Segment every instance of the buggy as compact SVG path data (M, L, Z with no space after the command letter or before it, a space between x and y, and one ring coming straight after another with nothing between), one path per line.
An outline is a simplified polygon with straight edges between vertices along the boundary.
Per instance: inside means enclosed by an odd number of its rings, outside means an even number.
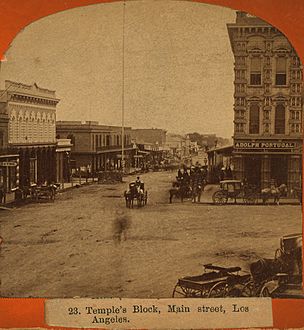
M220 182L220 189L215 192L212 197L213 203L219 205L227 204L229 199L234 200L234 203L237 203L237 199L242 199L245 204L256 204L258 199L258 195L253 188L248 186L244 186L240 180L225 180Z
M124 196L126 204L126 207L131 208L133 208L134 200L136 200L137 206L137 207L141 207L147 204L148 197L148 193L145 189L144 183L142 181L139 186L134 182L129 183L129 190L124 192Z

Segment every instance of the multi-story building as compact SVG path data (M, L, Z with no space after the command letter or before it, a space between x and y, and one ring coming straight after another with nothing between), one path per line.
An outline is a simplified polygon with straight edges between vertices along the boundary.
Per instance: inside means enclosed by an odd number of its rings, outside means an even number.
M302 112L303 108L301 64L295 50L287 39L279 30L258 18L242 12L237 12L236 22L227 26L235 61L234 66L235 75L234 110L234 143L233 158L235 176L239 179L247 179L249 183L257 184L262 188L270 186L271 182L278 184L287 184L289 189L300 184L301 180L302 128Z
M122 166L121 162L122 156L122 129L118 126L113 126L99 125L99 123L95 121L87 121L83 123L80 121L57 121L56 125L57 139L71 139L72 147L71 156L72 166L77 169L85 167L93 172L101 170L107 170L120 169ZM130 132L131 128L127 126L124 130L124 158L126 163L125 168L131 167L133 160L133 156L135 149L131 142Z
M14 167L12 162L4 162L4 166L8 164L10 168L6 169L6 173L11 174L6 188L11 188L16 185L22 187L34 183L41 184L47 182L56 182L56 132L55 128L56 118L56 106L59 101L55 96L55 92L47 89L40 88L36 84L30 85L23 84L10 81L5 81L5 90L0 91L0 106L1 112L0 135L2 136L3 146L5 146L7 155L18 155L18 163Z

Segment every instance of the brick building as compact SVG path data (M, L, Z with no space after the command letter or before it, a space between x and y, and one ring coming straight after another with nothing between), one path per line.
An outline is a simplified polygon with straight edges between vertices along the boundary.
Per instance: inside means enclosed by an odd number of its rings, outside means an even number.
M95 121L87 121L83 123L79 121L57 121L56 126L57 138L62 139L71 139L72 147L71 158L73 168L77 168L85 167L93 172L101 170L116 170L121 169L122 137L121 127L117 126L113 126L99 125L99 123ZM132 166L135 149L131 143L130 133L131 129L130 127L125 127L124 145L126 168L127 168Z
M269 187L271 182L278 184L287 184L289 189L299 185L301 181L302 129L302 111L303 107L302 90L302 79L301 64L296 52L285 36L274 27L258 18L242 12L237 12L236 22L232 24L227 24L230 41L235 60L234 67L235 74L234 113L234 143L233 156L235 178L242 179L246 178L250 183L257 184L260 188Z

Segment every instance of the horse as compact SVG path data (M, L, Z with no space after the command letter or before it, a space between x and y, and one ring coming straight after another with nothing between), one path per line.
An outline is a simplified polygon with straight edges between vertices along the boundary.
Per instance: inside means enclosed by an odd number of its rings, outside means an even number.
M169 191L169 196L170 194L169 201L171 204L172 202L173 197L180 198L182 203L184 199L184 198L191 197L192 197L192 190L190 186L189 185L185 185L178 182L173 182L172 187Z
M264 205L269 199L274 198L274 204L275 204L279 205L280 197L286 194L287 192L287 188L286 184L282 184L278 187L273 186L269 188L262 189L261 193L261 197Z
M205 184L206 184L205 179L203 182L196 184L195 183L192 187L192 202L195 203L197 202L200 203L201 197L201 195L204 190Z

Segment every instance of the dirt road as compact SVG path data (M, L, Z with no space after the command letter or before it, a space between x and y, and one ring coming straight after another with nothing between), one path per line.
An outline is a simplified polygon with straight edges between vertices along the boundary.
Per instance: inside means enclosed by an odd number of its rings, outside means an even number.
M168 205L168 190L175 174L167 172L147 173L142 177L149 192L148 206L140 209L126 210L122 196L127 183L105 186L96 184L67 191L58 195L55 203L30 204L12 211L0 211L1 236L4 240L1 251L1 297L136 297L141 298L170 297L177 279L185 275L196 275L202 272L202 265L207 263L248 268L249 263L260 257L273 257L281 236L292 233L301 232L301 207L289 205L271 206L246 206L236 205L216 206L205 204L192 204L189 200L182 204L178 201ZM123 235L121 242L117 238L117 221L118 217L129 218L128 225L121 230L126 231L126 241ZM208 186L203 200L211 200L213 188ZM123 210L123 214L116 210Z

